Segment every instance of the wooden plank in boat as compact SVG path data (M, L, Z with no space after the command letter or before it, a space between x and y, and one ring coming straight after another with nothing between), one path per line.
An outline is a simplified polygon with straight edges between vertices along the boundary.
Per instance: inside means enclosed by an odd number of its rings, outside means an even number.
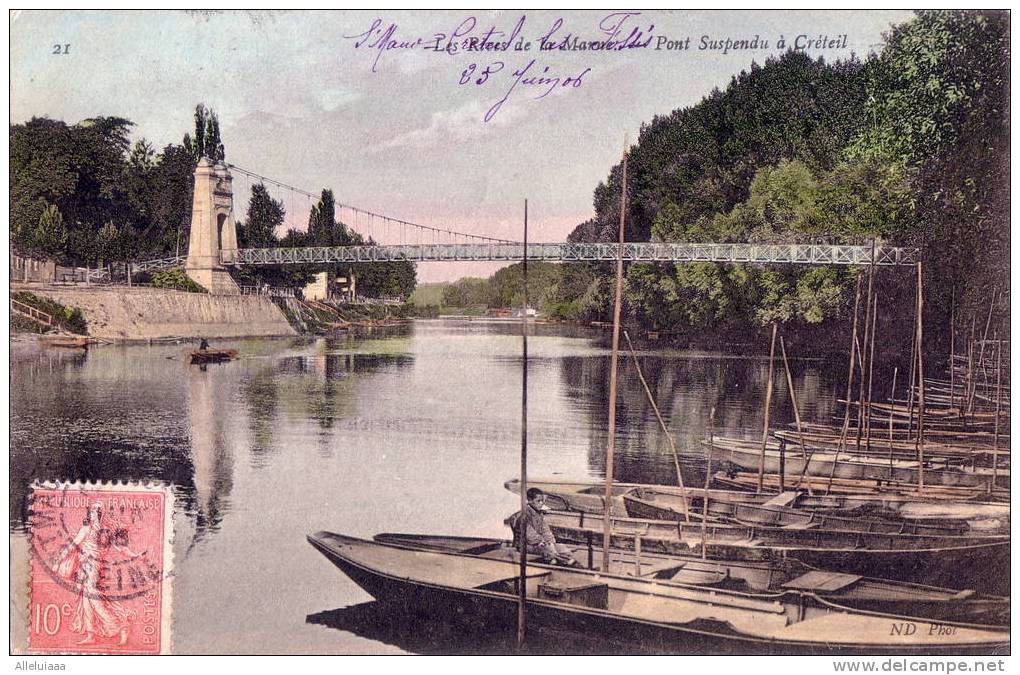
M768 507L784 507L789 506L796 501L800 494L801 493L788 491L787 492L783 492L763 503L763 506Z
M781 529L790 530L800 530L817 529L819 524L820 523L814 522L803 522L796 522L781 526Z
M821 571L811 571L783 584L784 588L809 591L836 591L848 587L863 578L862 576L835 572Z
M459 558L460 564L451 565L448 554L430 551L396 549L357 542L336 547L339 552L357 550L356 560L374 569L384 570L390 575L422 582L461 588L475 588L499 581L516 579L518 570L517 566L506 561L477 558ZM549 570L540 568L528 568L527 575L529 579L549 575Z

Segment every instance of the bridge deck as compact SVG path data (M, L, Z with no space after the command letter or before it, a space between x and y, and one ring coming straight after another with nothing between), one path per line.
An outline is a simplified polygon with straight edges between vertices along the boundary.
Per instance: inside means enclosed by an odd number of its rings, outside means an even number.
M824 265L914 265L920 260L920 249L869 245L669 243L626 243L623 247L623 259L627 261L763 263ZM241 249L232 254L224 252L222 263L230 265L266 265L359 262L411 261L416 262L449 261L518 261L524 257L524 245L517 243L506 244L485 243L477 244L376 245L368 246ZM617 258L619 244L605 243L528 243L527 256L529 260L554 261L611 261Z

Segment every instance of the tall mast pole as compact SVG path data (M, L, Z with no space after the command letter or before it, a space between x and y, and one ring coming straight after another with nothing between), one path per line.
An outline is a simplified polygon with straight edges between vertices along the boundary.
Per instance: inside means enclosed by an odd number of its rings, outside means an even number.
M522 378L522 399L520 473L520 510L522 522L527 504L527 404L528 382L528 348L527 344L528 326L528 312L527 236L528 218L527 200L525 200L524 209L523 266L524 307L522 329L522 347L523 355ZM527 560L526 524L519 521L519 582L517 642L518 650L522 650L525 644L526 630Z
M622 171L619 228L619 240L617 256L612 345L609 398L608 439L606 458L606 469L602 563L602 571L609 572L609 566L611 535L611 519L613 468L615 441L618 357L623 283L623 256L627 194L627 164L628 160L627 141L625 137Z
M918 401L919 402L917 436L918 472L918 492L923 495L924 489L924 426L925 404L924 370L923 353L923 296L922 263L917 262L917 273L917 364Z

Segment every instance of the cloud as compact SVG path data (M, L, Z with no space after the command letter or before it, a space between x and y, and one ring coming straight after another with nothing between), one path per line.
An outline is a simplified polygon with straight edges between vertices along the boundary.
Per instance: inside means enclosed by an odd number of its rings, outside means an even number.
M524 116L524 112L518 107L504 106L490 122L485 122L484 117L490 106L480 101L474 100L455 108L433 112L427 125L398 135L378 148L380 149L407 148L426 148L446 142L454 142L481 137L514 123Z

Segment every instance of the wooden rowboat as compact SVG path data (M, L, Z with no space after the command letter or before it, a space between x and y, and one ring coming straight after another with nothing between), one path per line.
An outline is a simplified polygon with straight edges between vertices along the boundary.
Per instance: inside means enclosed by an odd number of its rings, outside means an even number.
M814 602L811 595L793 591L770 598L720 589L702 589L591 571L531 565L524 582L528 601L528 629L570 632L628 645L634 650L674 653L737 651L763 653L880 653L913 654L1009 652L1009 631L984 626L954 625L952 631L939 631L940 622L838 608ZM388 601L395 612L481 622L489 630L513 630L517 619L520 570L515 562L383 544L327 532L319 532L308 537L310 544L359 586L378 599Z
M804 473L817 476L857 479L883 479L917 484L919 480L919 471L917 462L899 460L885 461L875 458L856 456L850 453L836 453L829 451L821 451L805 454L789 448L783 458L779 444L770 442L764 454L764 472L777 473L782 469L789 476L797 477ZM924 484L972 487L988 487L994 484L1009 487L1009 469L994 470L982 467L957 469L926 467L924 471ZM742 468L758 470L762 455L760 442L720 438L710 443L714 458L727 461Z
M193 364L205 364L226 362L234 359L237 355L237 350L229 349L224 350L216 349L205 349L190 352L190 362Z
M1009 598L980 594L970 590L957 590L816 569L792 559L757 561L728 560L687 555L667 555L620 550L610 550L609 570L617 574L669 582L689 586L721 588L749 593L782 593L790 589L809 593L825 603L853 609L927 618L932 620L961 622L1006 627L1010 624ZM482 538L438 535L387 533L374 536L373 541L426 550L435 550L499 560L518 561L519 553L509 541ZM586 564L588 569L602 569L602 551L600 543L589 549L584 546L571 546L575 560ZM541 563L536 556L529 556L529 564Z
M846 437L842 437L838 434L823 434L805 431L777 430L775 436L787 442L789 448L802 452L803 448L818 449L828 452L838 450L858 456L862 455L875 459L884 459L915 460L917 456L917 439L890 440L883 431L873 431L870 438L862 435L859 445L855 430L848 433ZM1005 443L997 450L989 444L977 443L963 444L958 442L950 443L935 441L926 437L924 448L926 458L955 461L960 464L977 460L988 461L997 454L999 465L1009 461L1010 449Z
M792 476L787 474L783 483L785 489L812 490L815 497L858 498L871 497L885 499L898 498L918 502L946 502L952 504L983 504L1000 508L1009 501L1009 492L997 487L991 492L981 487L972 487L925 485L923 491L918 489L918 484L878 479L847 479L818 476ZM758 472L721 472L714 473L713 484L741 490L755 491L758 487ZM781 483L779 474L765 473L762 477L763 489L773 492L778 491ZM1000 517L989 512L989 517Z
M799 492L793 492L797 477L787 476L786 488L795 496L785 502L789 506L811 512L852 515L874 514L899 519L957 521L992 520L1010 521L1010 508L1007 504L977 501L976 498L988 496L983 490L958 488L940 488L944 490L959 490L959 502L914 494L915 484L903 493L877 491L875 482L834 480L832 493L824 493L826 478L814 478L811 484L819 494L808 494L806 486L801 486ZM540 480L528 480L528 487L537 487L546 493L551 508L568 511L580 511L596 514L603 513L605 484L600 482ZM741 489L711 489L707 491L710 515L730 515L735 505L762 505L777 497L778 476L765 475L766 485L772 492L756 493L747 491L746 479L753 478L756 486L757 474L740 474L732 486ZM627 516L627 509L623 497L636 491L651 490L681 499L686 496L692 506L700 512L705 491L674 486L614 482L611 514ZM504 488L519 495L519 480L505 481ZM719 473L714 477L717 482L729 480L728 474ZM840 485L847 489L839 492Z
M41 340L45 346L56 348L79 349L86 349L91 341L88 337L81 337L61 335L44 336Z
M971 532L985 534L1009 534L1010 517L996 518L909 518L891 511L861 509L856 512L846 510L826 511L792 506L798 498L798 492L786 492L760 503L745 503L729 500L729 495L708 498L708 516L717 520L748 525L797 529L820 529L850 533L859 532L914 534L941 536L963 535ZM622 496L630 517L671 520L699 519L705 511L705 495L694 491L685 496L655 488L640 488Z
M879 570L884 578L954 587L963 586L998 595L1009 595L1010 540L1008 536L939 536L841 532L816 529L805 530L634 518L611 516L611 547L669 554L705 554L718 558L759 561L792 558L811 566L852 574L870 575ZM558 541L585 545L603 540L604 516L584 513L552 512L544 516Z

